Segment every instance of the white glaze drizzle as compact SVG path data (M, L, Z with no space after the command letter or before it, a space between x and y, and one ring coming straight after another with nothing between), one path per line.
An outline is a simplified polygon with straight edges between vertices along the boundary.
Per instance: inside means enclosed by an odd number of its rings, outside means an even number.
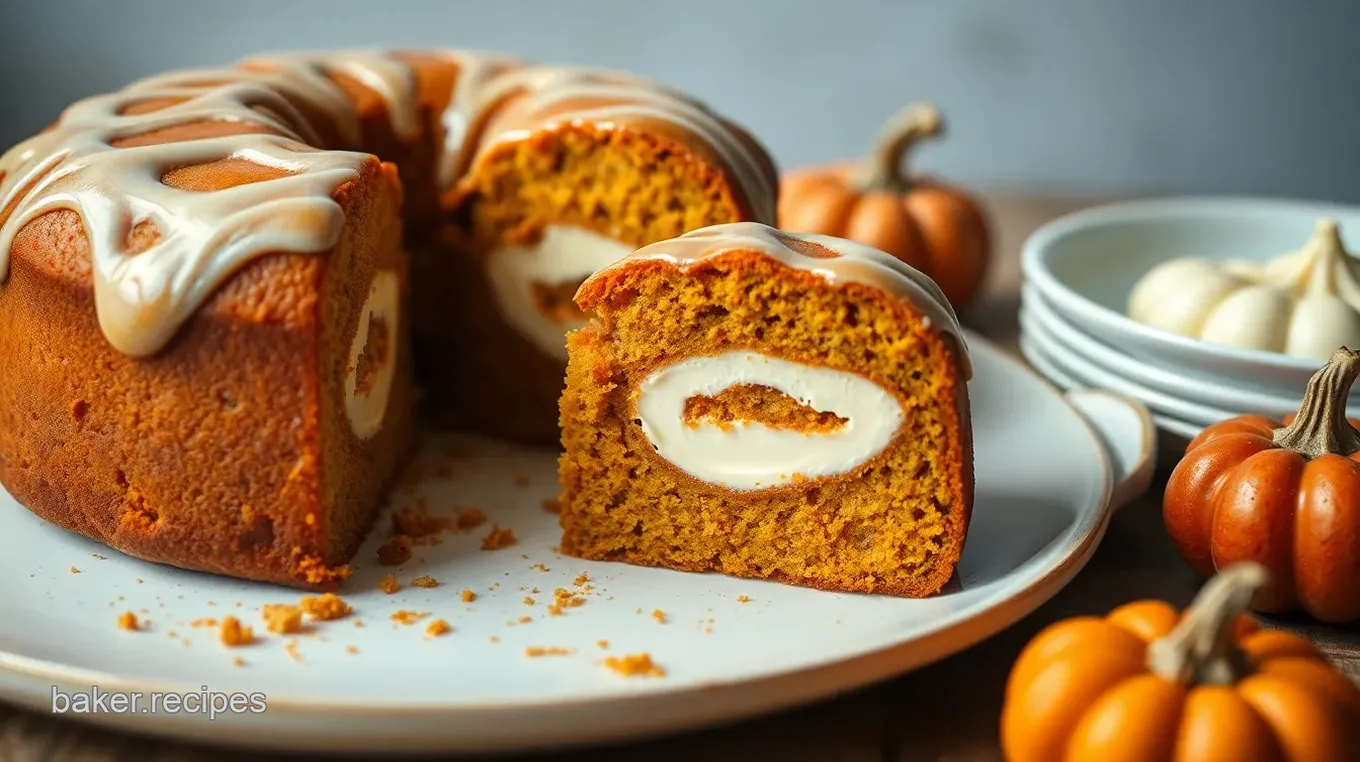
M690 357L656 370L638 385L634 402L636 418L659 456L701 481L745 491L777 487L802 477L812 479L838 476L855 470L882 452L897 434L905 415L900 401L879 385L856 373L793 362L756 352L739 350L712 356ZM707 423L692 427L682 420L686 401L695 396L716 396L732 386L754 384L770 387L819 412L832 412L846 420L837 428L823 433L773 427L754 421L734 421L727 429Z
M446 131L443 177L446 183L464 172L496 145L525 139L536 132L568 124L591 124L608 129L649 121L672 125L694 136L711 148L727 170L759 221L775 224L777 181L754 150L705 106L648 80L609 70L583 67L517 66L509 59L463 54L457 59L462 67L454 96L443 118ZM478 137L474 131L487 110L513 96L517 97L496 118L499 128ZM591 105L555 110L572 100ZM475 154L469 150L477 137Z
M81 218L91 249L96 312L105 335L116 350L142 357L160 349L183 323L230 275L253 258L269 252L317 252L335 246L344 223L343 211L331 196L339 186L355 179L367 155L337 151L315 151L305 143L316 136L285 94L303 99L319 108L332 108L345 97L331 81L304 65L267 72L236 70L171 74L139 82L118 93L86 99L68 109L54 128L23 142L0 158L0 208L11 210L0 226L0 279L7 275L9 253L17 233L29 222L55 209L73 209ZM284 177L211 192L179 190L162 183L162 176L171 169L237 158L287 171ZM117 148L112 143L162 129L212 120L257 124L270 132ZM155 245L135 255L128 253L128 231L141 222L152 222L162 235ZM121 112L137 103L162 98L185 100L152 112L128 115ZM336 120L341 130L357 131L353 116Z
M71 209L79 215L90 239L98 320L116 349L136 357L157 352L222 283L252 259L270 252L321 252L335 245L344 226L343 212L332 198L338 187L356 178L367 155L322 149L359 149L362 140L360 118L346 92L326 75L340 73L353 77L384 100L394 133L407 138L420 132L419 109L413 68L391 54L373 49L327 53L288 53L248 58L245 69L182 71L142 80L115 94L93 97L70 106L53 129L25 141L0 157L0 282L7 276L11 245L23 226L52 210ZM446 185L455 182L485 143L512 140L568 122L615 126L651 120L674 125L703 141L725 165L756 216L774 221L775 179L756 153L706 108L643 80L593 69L518 66L511 59L484 54L447 52L461 66L448 108L442 117L447 139L439 170ZM161 179L169 170L234 158L283 169L287 176L210 192L183 191L162 184ZM255 125L266 132L113 149L120 139L198 122L234 122ZM478 127L508 95L519 95L508 127L479 140ZM326 116L339 134L341 146L326 146L295 104L299 101ZM127 249L127 232L141 222L153 222L162 235L152 248L132 256ZM180 101L143 115L122 113L137 103L165 98ZM578 99L593 105L546 115L553 106ZM524 123L536 114L545 114L540 124Z
M896 258L870 246L830 236L787 233L756 222L738 222L702 228L671 239L646 246L593 275L582 285L582 289L604 274L640 261L663 261L684 270L702 261L728 252L747 250L757 252L784 265L813 273L832 284L853 282L871 286L903 301L920 315L930 329L955 338L965 379L971 377L971 364L958 318L937 284L926 275ZM799 243L813 245L837 255L833 257L812 256L799 250Z

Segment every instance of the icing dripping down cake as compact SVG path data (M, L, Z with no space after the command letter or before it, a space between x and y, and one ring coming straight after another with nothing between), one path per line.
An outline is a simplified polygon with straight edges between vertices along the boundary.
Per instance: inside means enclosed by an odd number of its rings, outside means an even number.
M570 335L567 386L560 405L565 454L560 462L562 551L580 557L769 579L833 590L920 596L938 593L957 565L970 518L973 490L971 429L966 382L971 371L956 316L934 281L881 251L833 237L789 234L750 221L709 227L644 247L585 281L575 299L596 316L590 325Z
M480 53L362 51L262 55L226 69L173 72L73 104L52 127L0 156L0 481L19 501L50 521L145 559L240 577L320 588L337 584L412 443L417 376L432 419L531 444L553 444L565 357L564 332L584 321L570 297L584 277L636 247L714 223L774 219L775 171L764 151L744 131L688 97L626 74L534 65Z

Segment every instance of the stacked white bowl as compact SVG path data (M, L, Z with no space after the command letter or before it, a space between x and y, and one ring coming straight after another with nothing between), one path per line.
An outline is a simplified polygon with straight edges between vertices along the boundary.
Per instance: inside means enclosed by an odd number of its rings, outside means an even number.
M1242 198L1174 198L1109 205L1073 214L1043 226L1026 241L1022 256L1024 279L1020 317L1022 351L1034 368L1062 388L1104 388L1145 403L1159 428L1176 437L1190 439L1209 424L1237 415L1256 412L1275 418L1297 411L1307 381L1324 361L1209 343L1144 325L1126 316L1130 294L1142 276L1159 263L1180 257L1266 261L1301 248L1321 218L1338 221L1343 236L1360 236L1360 209L1318 203ZM1349 416L1360 417L1360 386L1350 395Z

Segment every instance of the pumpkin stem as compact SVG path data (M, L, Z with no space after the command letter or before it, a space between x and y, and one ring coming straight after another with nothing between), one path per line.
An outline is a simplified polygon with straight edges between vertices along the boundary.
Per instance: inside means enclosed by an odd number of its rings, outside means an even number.
M1235 643L1235 630L1238 617L1247 607L1256 591L1268 582L1268 573L1263 565L1249 561L1231 564L1206 583L1171 633L1148 644L1147 669L1163 678L1193 685L1232 685L1251 671L1251 665Z
M911 148L922 140L938 137L943 134L944 127L942 114L934 104L914 104L905 108L889 121L874 148L856 168L851 179L851 185L858 192L884 191L894 193L904 193L910 189L911 181L903 161Z
M1298 415L1289 425L1276 429L1271 439L1277 446L1291 450L1311 459L1326 454L1348 456L1360 449L1360 434L1346 419L1346 405L1352 385L1360 373L1360 353L1343 347L1336 350L1325 366L1311 376Z

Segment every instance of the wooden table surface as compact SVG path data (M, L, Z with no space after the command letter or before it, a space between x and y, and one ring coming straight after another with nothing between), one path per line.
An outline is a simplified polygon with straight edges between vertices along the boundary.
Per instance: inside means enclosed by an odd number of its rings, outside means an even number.
M1149 493L1118 513L1090 564L1055 598L1015 626L961 654L895 680L805 708L739 724L616 747L517 757L526 760L732 760L771 759L828 762L947 760L999 760L998 723L1002 690L1009 666L1023 645L1046 624L1073 615L1105 612L1116 605L1139 598L1162 598L1182 606L1190 600L1200 583L1170 546L1160 523L1160 496L1173 456L1163 458L1162 471ZM296 758L217 750L127 736L0 705L0 762L97 762L155 760L285 759ZM1090 200L997 196L990 201L998 235L996 260L985 296L964 321L1012 350L1017 338L1016 315L1020 279L1018 253L1023 238L1038 225L1055 216L1089 204ZM1266 622L1308 633L1353 679L1360 683L1360 630L1331 628L1298 619Z

